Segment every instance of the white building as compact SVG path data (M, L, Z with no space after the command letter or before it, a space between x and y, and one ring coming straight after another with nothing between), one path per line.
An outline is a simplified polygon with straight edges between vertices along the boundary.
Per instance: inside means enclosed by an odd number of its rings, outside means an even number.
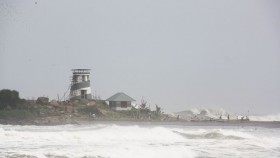
M135 101L135 100L124 93L122 92L120 92L116 93L116 94L112 96L105 100L108 101L109 101L109 107L114 110L131 110L132 106L131 107L131 102Z

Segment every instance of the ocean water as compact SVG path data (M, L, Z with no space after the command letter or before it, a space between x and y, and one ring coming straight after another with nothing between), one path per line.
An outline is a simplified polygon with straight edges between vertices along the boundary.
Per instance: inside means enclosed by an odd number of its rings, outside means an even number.
M271 128L252 126L243 127L239 126L186 126L185 124L167 125L145 124L135 125L125 124L117 125L112 123L108 123L98 124L84 125L41 126L0 125L0 157L17 158L92 158L153 158L189 158L198 157L198 158L207 157L211 158L218 157L238 157L247 158L280 157L280 127Z

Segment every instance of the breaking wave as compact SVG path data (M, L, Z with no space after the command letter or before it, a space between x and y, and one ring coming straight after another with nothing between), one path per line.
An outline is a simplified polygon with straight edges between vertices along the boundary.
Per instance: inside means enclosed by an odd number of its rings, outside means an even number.
M235 134L237 133L233 134L225 134L220 130L212 130L214 131L209 131L201 133L193 134L195 133L189 133L174 131L174 133L177 133L181 135L186 138L191 139L226 139L231 140L229 139L238 140L245 139L245 137L239 136Z
M278 115L272 115L260 116L262 115L256 116L258 115L253 116L249 116L250 120L255 121L265 121L263 122L268 121L280 121L280 114L276 114Z
M230 116L230 119L235 119L239 116L238 115L228 112L223 109L216 109L198 108L194 108L192 109L191 109L179 112L174 113L173 115L179 115L180 117L180 118L188 120L193 119L200 119L204 120L215 119L219 119L221 117L223 119L227 119L228 115Z
M280 145L279 128L261 128L257 129L249 128L226 127L228 128L197 126L194 127L181 125L131 125L127 124L123 126L111 124L94 124L92 125L75 125L53 126L24 126L0 125L0 153L0 157L21 157L44 158L83 158L87 157L94 158L101 158L105 157L114 158L135 158L139 157L151 158L156 157L167 158L174 157L178 158L206 157L248 157L255 155L258 157L275 157L280 155L279 147Z
M220 119L229 119L227 118L229 115L230 120L234 120L241 119L242 117L246 118L246 116L237 114L235 113L225 111L227 110L221 109L217 109L197 108L193 108L195 109L191 109L179 112L174 113L171 115L175 116L179 115L181 119L190 120L201 120ZM277 115L254 115L248 116L249 120L252 121L280 121L280 114L275 114Z

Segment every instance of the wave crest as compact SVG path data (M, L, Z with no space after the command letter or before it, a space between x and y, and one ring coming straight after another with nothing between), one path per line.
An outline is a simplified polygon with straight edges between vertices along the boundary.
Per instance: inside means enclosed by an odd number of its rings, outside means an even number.
M246 116L237 114L235 113L229 112L223 109L216 109L198 108L192 108L194 109L184 110L186 111L176 112L171 115L175 116L179 115L181 119L190 120L201 120L220 119L228 119L228 115L230 120L235 120L243 118L247 118ZM259 122L266 121L280 121L280 114L275 114L277 115L252 115L248 116L249 120L252 121L261 121Z
M245 137L243 137L235 135L230 134L228 135L225 134L220 131L210 131L196 134L192 133L186 133L177 131L173 131L173 132L178 134L184 137L184 138L191 139L221 139L238 140L245 139Z
M255 121L280 121L280 114L275 114L277 115L273 115L261 116L249 116L250 120Z

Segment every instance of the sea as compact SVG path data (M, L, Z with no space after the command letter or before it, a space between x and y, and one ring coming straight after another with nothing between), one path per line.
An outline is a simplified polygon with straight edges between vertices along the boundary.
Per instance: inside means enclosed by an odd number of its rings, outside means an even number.
M94 122L90 124L74 125L43 126L0 125L0 157L15 158L221 158L234 158L238 157L247 158L262 158L266 157L273 158L280 157L280 127L279 123L249 124L234 124L189 123L156 123L148 122L144 123L134 122L127 122L123 123L115 122Z

